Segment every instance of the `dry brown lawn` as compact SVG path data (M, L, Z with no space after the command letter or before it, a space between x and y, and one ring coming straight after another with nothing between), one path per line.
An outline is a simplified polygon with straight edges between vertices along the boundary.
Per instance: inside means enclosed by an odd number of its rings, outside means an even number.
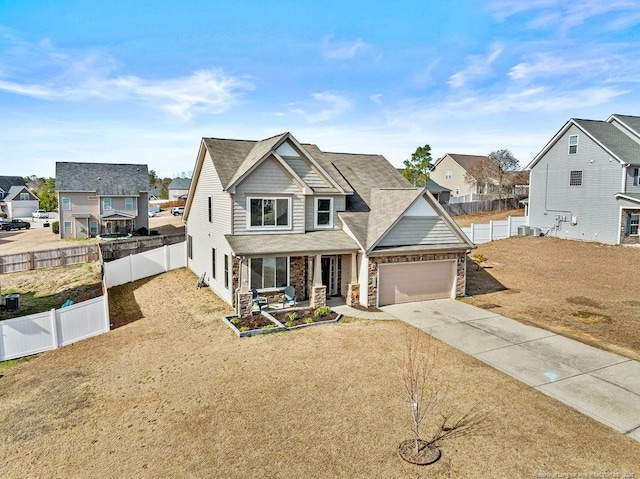
M474 296L465 301L528 324L532 324L635 359L640 359L640 284L638 270L640 259L640 249L633 247L613 246L596 243L572 241L546 237L514 237L480 245L471 255L483 254L487 259L484 269L477 270L474 263L468 262L467 294Z
M443 459L429 467L413 466L399 459L396 450L398 443L409 437L407 408L402 400L400 366L403 357L406 326L398 322L349 320L300 330L239 339L219 319L229 309L209 289L196 289L196 276L183 269L110 290L112 317L125 325L106 334L16 364L0 377L0 477L43 477L310 478L531 477L535 474L598 473L640 473L640 444L444 344L439 344L439 364L450 388L448 410L463 411L482 404L493 418L485 423L485 436L465 436L442 445Z
M492 221L504 220L511 216L524 216L524 209L514 209L510 210L504 210L487 212L465 215L458 215L452 217L459 227L467 227L474 223L478 224L485 223Z

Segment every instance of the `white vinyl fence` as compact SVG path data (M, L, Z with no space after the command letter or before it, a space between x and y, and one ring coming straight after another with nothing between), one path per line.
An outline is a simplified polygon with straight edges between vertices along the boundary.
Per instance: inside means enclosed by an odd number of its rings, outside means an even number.
M176 244L164 246L156 249L133 255L106 263L103 263L104 273L104 279L107 288L131 282L168 271L186 266L186 242L181 242Z
M63 308L16 318L0 321L0 361L12 359L35 354L63 346L109 331L110 325L107 292L103 296L79 303Z
M528 217L513 217L509 216L507 220L495 221L483 224L473 224L470 226L461 229L474 244L479 244L510 237L518 235L518 227L527 225L528 221Z

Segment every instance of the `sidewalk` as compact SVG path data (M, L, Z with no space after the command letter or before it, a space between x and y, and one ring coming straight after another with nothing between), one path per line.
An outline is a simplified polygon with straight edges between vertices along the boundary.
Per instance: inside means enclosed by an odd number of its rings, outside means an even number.
M375 319L399 319L418 328L553 398L640 442L640 363L622 356L595 348L546 330L526 325L486 310L453 300L437 300L433 301L392 305L382 308L384 313L363 312L347 306L331 307L343 314L356 317Z

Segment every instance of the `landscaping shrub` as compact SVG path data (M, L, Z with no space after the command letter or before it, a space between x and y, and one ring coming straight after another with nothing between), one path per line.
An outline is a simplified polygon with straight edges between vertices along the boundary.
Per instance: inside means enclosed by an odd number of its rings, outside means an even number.
M59 234L59 221L54 221L51 226L52 230L50 231L55 234Z

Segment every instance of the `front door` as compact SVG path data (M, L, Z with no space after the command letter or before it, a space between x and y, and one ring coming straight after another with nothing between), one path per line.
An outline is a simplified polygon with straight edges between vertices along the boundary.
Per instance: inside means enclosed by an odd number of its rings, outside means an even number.
M321 258L322 274L322 282L327 288L326 292L328 296L333 296L338 294L338 288L337 281L338 277L337 272L337 256L324 256Z

